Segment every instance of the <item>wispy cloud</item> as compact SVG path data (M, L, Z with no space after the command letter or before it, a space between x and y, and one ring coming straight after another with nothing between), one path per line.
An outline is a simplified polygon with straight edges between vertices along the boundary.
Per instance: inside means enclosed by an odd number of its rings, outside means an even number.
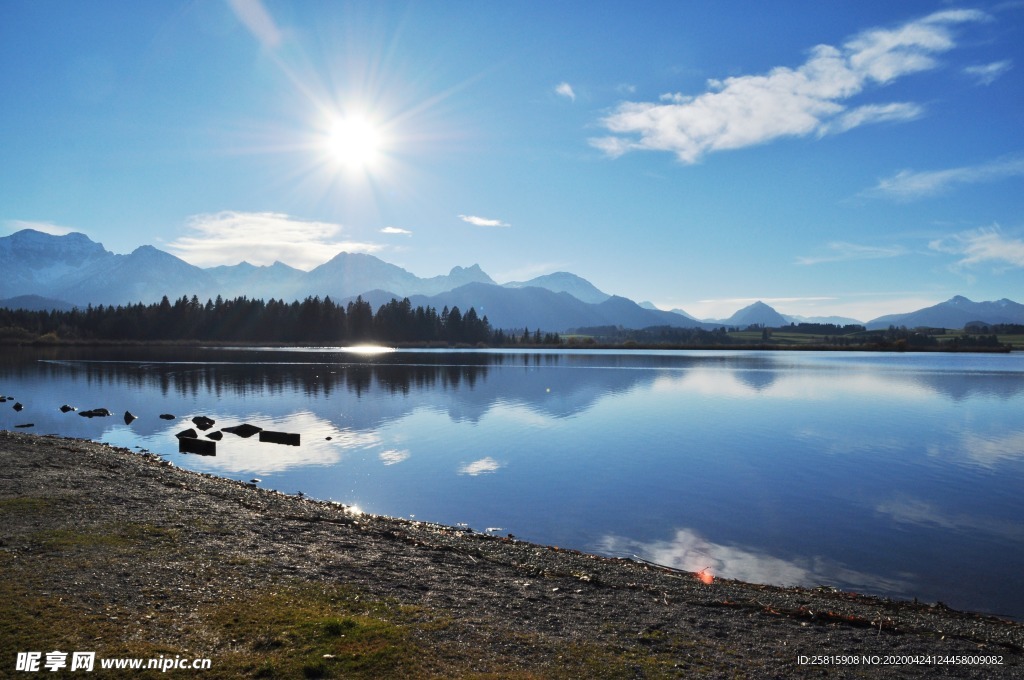
M998 269L1024 267L1024 239L1006 237L997 225L990 227L980 228L966 231L932 241L929 245L931 249L941 252L956 255L961 258L954 265L957 269L969 268L985 264L992 264Z
M26 229L29 229L53 235L65 235L74 232L81 232L81 230L54 224L50 222L12 219L3 222L9 234Z
M576 95L571 85L567 82L562 82L555 87L556 94L567 98L574 102L576 98Z
M708 81L708 91L694 96L677 93L663 94L658 102L624 102L600 122L613 135L591 139L589 143L613 158L634 150L671 151L683 163L695 163L708 153L765 143L782 137L836 134L870 123L912 120L921 115L923 108L915 103L899 102L859 106L851 110L842 102L859 94L870 85L885 85L905 75L936 68L936 56L957 46L951 28L959 24L989 20L989 15L977 10L944 10L891 29L875 28L859 34L840 47L820 44L811 50L809 58L797 68L778 66L764 75L748 75Z
M301 269L310 269L328 260L340 251L372 253L383 249L382 245L341 240L337 238L343 230L341 225L324 222L302 220L285 214L265 212L257 213L224 211L216 213L196 215L189 218L186 225L188 232L167 245L168 251L195 265L203 267L237 263L244 260L257 265L268 265L279 260Z
M493 219L470 215L459 215L459 218L463 221L475 226L484 227L507 227L511 226L510 224L497 219Z
M890 177L881 179L875 187L863 193L868 196L877 196L906 201L937 195L957 185L972 184L995 181L1010 177L1024 175L1024 156L1017 155L994 160L984 164L932 171L916 171L905 169Z
M963 69L964 73L976 79L979 84L988 86L1012 68L1012 62L1009 60L1004 60L983 65L970 66Z
M830 254L815 256L801 256L796 259L797 264L804 265L811 265L844 261L875 259L882 259L896 257L906 254L907 250L901 246L868 246L844 242L832 242L827 245Z
M401 228L390 226L381 229L380 233L384 234L393 235L411 235L412 231Z

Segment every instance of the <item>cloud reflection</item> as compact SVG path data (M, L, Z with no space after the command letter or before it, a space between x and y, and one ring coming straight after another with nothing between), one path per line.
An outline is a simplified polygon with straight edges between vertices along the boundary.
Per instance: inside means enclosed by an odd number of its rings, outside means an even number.
M875 508L877 512L890 516L897 523L928 527L972 535L981 532L1017 542L1024 540L1024 526L1019 523L997 518L948 513L923 500L912 498L896 498L879 503Z
M608 554L620 555L632 554L655 563L690 572L706 571L717 577L742 580L747 582L805 586L833 585L860 590L897 594L909 592L909 584L904 581L852 570L833 560L819 556L786 560L755 549L711 542L691 528L679 528L671 540L645 542L611 534L599 540L599 550Z
M985 436L975 433L966 433L962 439L962 449L970 459L986 467L993 467L998 464L1016 459L1024 458L1024 430L999 436Z
M378 454L379 459L383 462L383 464L388 466L397 464L406 460L411 456L410 451L406 450L389 449Z
M487 473L492 473L504 466L491 457L486 457L461 466L458 470L458 473L472 476L476 476Z
M359 432L347 429L338 431L331 423L308 413L290 415L280 419L249 417L247 422L258 422L265 429L300 433L303 437L301 446L295 447L259 442L257 438L243 439L229 434L217 445L217 456L205 457L194 456L189 459L190 468L222 474L253 473L268 474L303 467L336 465L350 451L380 445L380 436L375 432ZM183 427L178 423L159 437L164 440ZM217 424L236 424L243 420L220 417ZM330 431L332 437L329 441L318 434Z

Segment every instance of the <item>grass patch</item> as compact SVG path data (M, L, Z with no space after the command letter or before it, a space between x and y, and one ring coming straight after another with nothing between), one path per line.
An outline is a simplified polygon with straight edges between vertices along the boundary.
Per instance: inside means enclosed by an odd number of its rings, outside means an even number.
M433 650L412 635L413 609L379 601L366 602L352 591L343 587L285 586L270 592L232 600L213 609L207 616L208 632L227 650L220 657L220 662L229 664L242 673L263 678L330 678L423 677L434 675L444 665Z
M127 523L111 525L94 529L73 529L63 528L40 531L33 535L34 540L42 544L44 549L52 551L93 548L129 548L150 547L154 541L161 544L177 542L181 530L164 528L150 524Z
M0 514L38 514L53 509L54 505L49 499L29 496L16 497L0 499Z
M39 573L14 576L15 566L11 557L4 555L0 557L0 660L0 675L13 671L18 652L81 651L96 651L98 657L125 657L151 658L169 654L173 655L181 650L130 638L118 622L107 617L90 611L77 603L47 592L37 580ZM159 673L140 671L134 677L149 678L159 677ZM96 672L101 677L111 677L106 675L97 667Z

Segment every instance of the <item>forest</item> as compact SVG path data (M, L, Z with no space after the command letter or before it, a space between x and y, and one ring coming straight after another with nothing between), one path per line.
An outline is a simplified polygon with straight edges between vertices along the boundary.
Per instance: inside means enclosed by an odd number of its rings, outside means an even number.
M360 296L346 305L337 304L329 298L310 297L289 303L273 299L268 301L243 297L200 301L197 296L183 296L172 303L165 295L160 303L145 305L141 303L124 306L94 306L66 311L35 311L0 309L0 340L17 342L102 341L182 341L346 344L372 342L399 344L428 344L500 346L514 344L561 344L559 335L526 328L513 331L492 328L486 316L480 317L473 306L464 312L457 307L444 307L439 313L434 307L412 306L408 298L390 301L374 312L370 304Z

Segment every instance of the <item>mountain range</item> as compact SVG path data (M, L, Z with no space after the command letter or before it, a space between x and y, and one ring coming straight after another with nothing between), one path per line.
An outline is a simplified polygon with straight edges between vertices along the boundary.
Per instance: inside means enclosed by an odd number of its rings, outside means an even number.
M760 300L740 310L727 319L699 320L679 309L668 311L603 292L588 281L570 272L558 272L523 281L498 284L477 265L453 268L447 275L422 278L371 255L342 252L308 272L277 262L265 267L244 262L231 266L199 268L147 244L126 255L114 254L79 232L58 236L26 229L0 239L0 307L34 309L68 309L75 306L156 303L165 295L171 299L196 295L200 300L239 297L292 300L318 295L343 303L360 295L376 307L396 298L409 297L414 306L474 308L497 328L528 328L562 332L572 328L607 326L634 328L661 326L692 328L745 327L755 324L776 328L794 322L861 323L840 317L811 318L784 316ZM906 314L884 316L867 323L868 328L883 328L894 325L960 328L973 321L992 323L1024 323L1024 305L1006 299L978 304L958 295L945 303Z

